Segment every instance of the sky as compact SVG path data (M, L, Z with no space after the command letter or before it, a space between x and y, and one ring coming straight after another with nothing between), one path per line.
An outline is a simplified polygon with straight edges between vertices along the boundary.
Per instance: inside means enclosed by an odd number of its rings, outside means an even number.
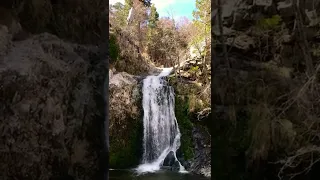
M176 20L184 16L191 20L192 20L193 16L192 15L193 10L195 10L195 0L151 0L151 3L155 4L156 7L160 17L165 17L163 16L169 17L168 12L170 12L170 17L172 13L174 17ZM115 4L116 2L120 2L124 4L124 0L109 0L109 4Z

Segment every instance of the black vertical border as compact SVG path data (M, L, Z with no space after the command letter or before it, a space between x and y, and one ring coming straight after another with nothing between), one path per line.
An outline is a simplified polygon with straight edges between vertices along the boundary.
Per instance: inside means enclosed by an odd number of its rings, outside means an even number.
M213 105L214 100L213 95L213 88L212 88L214 72L214 61L216 56L215 53L213 45L213 26L214 16L213 12L214 8L214 3L212 2L217 0L210 0L211 6L211 25L211 62L210 60L211 66L211 100L211 118L208 119L212 121L213 121L213 112L215 107ZM211 178L212 180L212 175L214 172L214 168L212 162L213 160L214 162L213 155L213 148L212 143L214 143L212 135L212 132L210 132L211 136ZM211 125L214 123L212 122L213 123L208 123ZM213 129L211 126L211 130Z
M97 99L98 108L102 111L102 117L99 121L100 127L100 134L102 138L103 144L102 149L99 155L99 179L104 180L109 180L109 0L105 0L103 5L105 8L101 22L101 43L99 48L100 50L100 55L101 67L105 73L103 77L99 77L98 81L99 85L97 86L100 95L100 99Z

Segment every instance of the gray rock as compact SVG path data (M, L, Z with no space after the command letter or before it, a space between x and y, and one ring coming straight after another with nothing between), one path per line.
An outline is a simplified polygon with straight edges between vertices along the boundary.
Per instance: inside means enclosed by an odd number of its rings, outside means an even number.
M103 76L106 70L96 68L101 64L91 65L91 58L82 58L96 53L98 49L65 42L53 35L46 33L36 35L21 41L12 41L7 32L6 28L0 27L0 112L1 116L0 127L2 138L0 145L0 170L4 179L12 178L25 179L49 179L63 170L67 172L76 179L93 179L98 169L98 152L102 150L92 143L103 143L99 131L102 124L97 123L97 119L101 118L102 111L96 103L96 97L104 98L94 90L98 75ZM81 52L76 50L81 46Z
M306 9L305 12L307 18L309 22L309 25L310 27L318 25L320 23L320 19L319 15L318 15L316 10L315 9L311 10L310 11Z
M292 2L287 0L284 0L277 3L277 8L279 12L282 17L289 17L294 16L294 9L292 5Z
M256 0L254 1L257 6L271 6L273 2L273 0Z
M255 43L252 37L251 37L247 35L243 34L238 36L234 39L233 38L229 38L228 37L227 42L226 44L230 45L231 47L231 45L237 48L245 50L249 50L249 49L254 47L255 45Z
M163 166L170 166L170 167L174 165L175 161L175 159L174 154L171 150L168 155L166 157L163 163Z
M0 25L0 57L3 56L8 53L8 50L11 44L10 38L11 40L11 35L10 35L7 27L5 26Z
M206 130L199 126L194 126L193 129L193 139L195 150L194 149L195 155L194 159L191 160L191 164L189 169L186 169L194 173L203 175L207 177L211 177L211 137Z

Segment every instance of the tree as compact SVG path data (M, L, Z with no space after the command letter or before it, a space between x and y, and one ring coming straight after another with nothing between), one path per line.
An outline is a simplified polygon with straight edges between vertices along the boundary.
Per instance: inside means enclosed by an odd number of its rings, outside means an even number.
M125 0L125 5L129 7L129 10L133 5L133 0Z
M146 6L144 2L140 0L133 0L132 8L134 9L132 10L133 16L133 22L135 27L136 25L136 29L137 39L138 43L139 51L140 52L142 48L142 44L141 27L141 23L144 22L147 18L147 11Z
M126 18L128 16L129 12L129 11L133 5L133 0L125 0L124 10L126 13Z
M153 3L150 10L149 21L149 25L148 23L149 28L155 28L157 24L157 22L159 19L159 15L155 6L154 5Z
M121 4L123 3L118 2L113 5L112 5L111 9L113 13L114 17L113 24L111 24L117 26L121 27L125 25L126 13L125 9L125 5Z
M203 0L196 0L196 9L193 13L194 21L194 25L200 30L194 37L191 43L191 45L195 46L196 47L203 58L203 63L202 69L204 73L205 81L206 82L208 81L207 72L207 59L212 59L206 55L210 55L211 45L210 39L211 33L211 1ZM202 48L203 46L203 41L204 43L204 48Z
M151 5L148 21L148 25L147 42L147 52L153 61L156 56L156 42L155 44L157 37L158 30L157 28L156 30L159 19L159 15L155 6L152 3L152 7Z

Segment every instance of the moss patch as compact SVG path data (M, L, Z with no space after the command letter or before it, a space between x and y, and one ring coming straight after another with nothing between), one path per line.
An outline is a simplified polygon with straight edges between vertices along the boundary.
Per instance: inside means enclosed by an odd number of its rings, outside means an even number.
M137 99L137 106L140 111L139 116L132 118L128 113L126 117L131 117L126 120L124 124L116 127L112 129L113 133L109 136L110 142L110 149L109 158L110 168L117 168L122 169L135 167L140 164L140 160L142 156L143 125L142 116L143 118L142 98L142 94L140 84L138 87L139 91L139 95L133 97Z
M200 109L205 105L202 100L196 97L197 92L199 92L199 87L195 84L189 84L178 81L180 80L174 76L170 76L168 79L169 83L174 87L176 95L175 98L175 113L179 126L181 134L181 150L183 154L183 158L186 160L191 160L194 156L194 150L192 130L194 125L192 121L194 117L194 112L196 112Z
M128 133L124 134L117 134L117 136L110 136L110 149L109 158L110 168L130 168L135 166L139 164L140 159L141 155L141 151L143 131L142 120L141 122L137 122L137 120L128 119L129 124L128 125Z
M183 153L184 157L182 157L186 160L191 160L194 156L193 146L192 135L192 129L193 125L188 115L188 111L189 107L188 98L185 96L176 95L175 100L175 113L179 126L181 134L181 149Z

